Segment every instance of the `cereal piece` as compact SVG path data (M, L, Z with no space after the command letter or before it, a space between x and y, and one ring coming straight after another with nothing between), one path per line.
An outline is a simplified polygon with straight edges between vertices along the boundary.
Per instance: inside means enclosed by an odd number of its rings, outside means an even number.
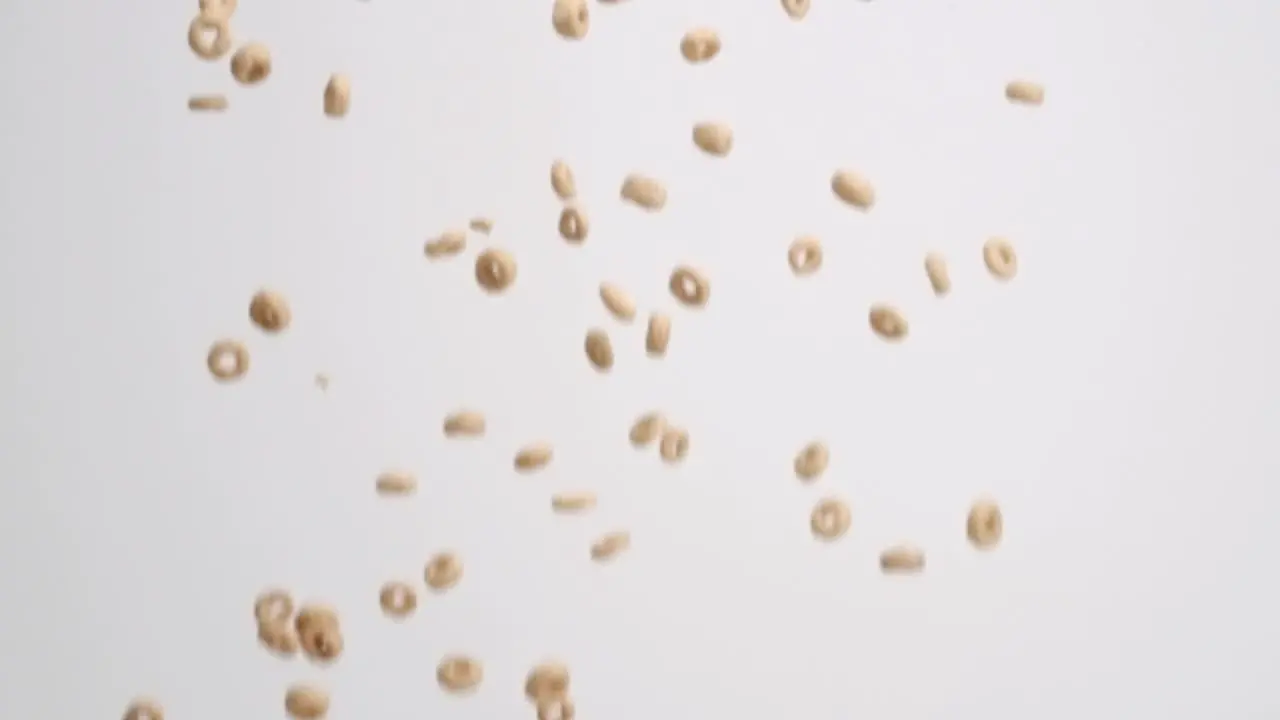
M328 607L316 605L304 605L298 612L294 621L294 626L302 650L311 660L326 663L338 659L344 648L344 640L341 632L339 619L335 611Z
M227 18L222 16L201 14L194 18L189 27L188 40L190 48L199 58L209 61L220 59L230 50L232 39Z
M659 211L664 208L667 198L667 192L664 185L657 180L636 174L630 174L625 178L620 191L621 198L647 211Z
M860 175L852 171L846 170L840 170L833 174L831 182L832 190L839 199L852 206L863 211L868 211L874 206L876 197L874 189L870 182Z
M663 431L659 444L659 453L661 458L669 464L675 464L681 462L687 454L689 447L689 437L687 431L681 428L669 427Z
M784 10L791 19L798 21L804 18L808 13L810 6L810 0L782 0L782 6Z
M1014 80L1007 84L1005 90L1006 98L1012 102L1035 106L1039 106L1044 102L1045 92L1043 85L1027 80Z
M188 98L188 107L191 111L198 112L218 112L225 111L229 105L227 98L224 95L216 94L210 95L194 95Z
M514 468L519 471L529 472L542 469L550 462L553 456L553 448L547 443L536 443L518 450L514 460Z
M416 491L418 483L415 476L407 471L399 470L389 470L378 475L375 484L377 494L391 496L400 496L412 494Z
M344 118L349 109L350 103L351 85L348 76L341 74L332 74L325 87L323 98L323 108L325 115L334 118Z
M249 309L249 316L252 322L263 331L274 334L282 331L288 327L291 321L291 311L287 300L280 294L266 290L261 290L252 297Z
M828 542L838 539L846 533L851 523L851 513L849 507L844 501L833 498L824 498L817 503L811 515L811 531L817 539Z
M576 713L576 709L572 700L567 696L537 701L537 720L574 720Z
M550 176L553 192L561 201L570 201L576 197L576 182L571 169L565 161L557 160L552 164Z
M466 232L455 229L445 230L439 237L427 241L424 246L424 253L430 259L435 259L455 256L466 248Z
M201 14L212 17L220 17L227 20L233 15L238 6L237 0L199 0L199 6Z
M250 363L248 349L241 342L230 340L223 340L214 343L209 351L207 358L207 367L217 381L224 382L238 380L248 371Z
M475 274L477 281L484 290L491 294L501 293L509 287L516 279L517 270L514 258L504 251L496 249L490 249L483 252L477 257L475 267Z
M994 501L983 499L974 503L968 515L966 526L966 532L969 540L974 547L981 550L987 550L995 547L1001 541L1003 528L1002 511Z
M821 267L823 260L823 252L819 239L812 236L805 236L797 239L792 243L788 251L788 263L796 276L804 276L812 274Z
M900 341L908 334L908 323L898 310L890 306L882 304L872 305L869 314L869 321L872 328L879 336L889 341Z
M665 418L657 412L643 415L633 425L629 433L630 442L637 447L645 447L657 440L663 433L666 427Z
M412 614L416 609L418 602L416 592L413 587L403 582L391 581L384 584L380 589L379 602L384 614L394 619L402 619Z
M629 323L634 319L636 312L636 304L631 295L617 285L606 282L600 285L599 293L602 301L608 311L618 320L625 323Z
M990 239L984 244L983 251L984 261L990 273L999 280L1009 280L1016 276L1018 268L1017 254L1011 244L1004 238L995 237Z
M798 478L806 482L817 479L827 468L829 463L829 452L827 446L819 441L813 441L806 445L796 456L794 460L794 471Z
M260 43L248 43L235 52L231 60L231 71L234 78L243 85L250 86L258 84L267 79L272 69L272 63L270 53L267 47Z
M654 357L661 357L665 356L669 342L671 326L670 318L664 314L658 313L652 313L648 325L645 342L647 354Z
M287 623L292 620L295 607L294 601L289 591L273 588L264 591L255 599L254 606L255 619L258 624L276 624Z
M444 434L448 437L478 437L484 435L486 428L486 420L484 414L474 411L459 411L446 417L443 424Z
M300 644L295 630L286 623L266 623L258 625L258 641L271 652L284 658L292 657L297 654Z
M442 688L449 692L457 694L471 691L483 681L483 667L480 662L465 656L446 656L439 664L437 668L437 681Z
M669 282L669 288L673 295L683 304L688 307L702 307L708 302L710 293L709 282L703 274L696 270L687 266L681 266L672 271Z
M446 551L434 555L428 562L425 568L424 575L427 586L434 591L441 592L453 588L460 580L463 574L463 564L459 557L453 552Z
M721 49L721 41L717 33L709 28L696 28L686 33L681 40L680 49L683 56L689 63L694 64L706 63L718 55Z
M470 229L476 232L487 235L492 231L494 223L491 219L484 217L477 217L470 220L469 225Z
M904 544L891 547L883 551L880 556L880 565L883 572L887 574L900 574L917 573L923 570L925 565L925 557L923 551L913 546Z
M570 206L563 209L560 215L558 223L558 230L564 240L580 245L587 237L589 230L589 223L584 213L576 207Z
M327 692L309 685L301 684L294 684L287 689L285 700L285 709L289 716L298 720L315 720L326 715L330 706L330 699Z
M590 329L586 335L584 346L585 352L590 362L597 371L608 372L614 365L614 353L609 336L605 331L598 329Z
M145 698L139 698L131 702L127 708L123 716L123 720L164 720L165 714L161 705L157 702L153 700Z
M626 531L615 531L604 535L592 544L590 551L591 558L599 563L611 560L630 547L631 542L630 533Z
M924 266L928 279L935 295L940 297L948 294L951 286L946 260L940 254L930 253L926 255Z
M696 146L707 154L717 157L724 157L731 151L733 144L733 134L731 129L727 124L710 122L702 122L694 125L692 135L693 141Z
M553 661L545 661L533 667L527 675L524 690L526 697L530 700L535 702L566 697L569 691L570 679L570 672L564 664Z
M563 38L569 40L579 40L587 34L589 27L589 13L586 0L555 0L553 7L553 26L556 32Z
M551 503L553 511L560 513L577 513L592 509L597 505L597 495L589 491L559 492L552 496Z

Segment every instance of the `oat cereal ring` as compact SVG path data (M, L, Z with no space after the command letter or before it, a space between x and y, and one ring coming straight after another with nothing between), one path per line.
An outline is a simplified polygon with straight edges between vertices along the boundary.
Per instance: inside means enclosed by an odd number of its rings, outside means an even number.
M591 558L598 562L607 562L631 547L631 537L629 531L616 531L605 534L592 544L590 551Z
M995 237L990 239L984 244L983 251L984 261L990 273L999 280L1010 280L1017 274L1018 262L1016 253L1012 245L1004 238Z
M308 685L296 684L288 688L285 698L285 709L289 716L298 720L314 720L324 717L329 710L330 700L328 693Z
M233 76L240 84L248 86L255 85L262 82L270 75L272 68L272 62L269 49L261 43L248 43L237 50L231 60L231 72Z
M474 659L464 656L446 656L439 664L437 668L437 680L441 687L447 691L454 693L463 693L472 690L482 682L484 674L482 664Z
M414 612L417 606L417 596L415 590L407 583L392 581L384 584L380 590L379 601L384 613L392 618L399 619L406 617Z
M869 323L874 332L887 341L899 341L906 337L909 327L907 321L897 309L884 304L872 305L869 314Z
M248 350L241 342L230 340L222 340L213 344L207 356L207 367L217 381L226 382L240 379L249 369L250 361Z
M258 624L273 624L290 622L293 616L295 605L292 597L289 592L281 589L270 589L263 592L255 599L254 608L255 617Z
M708 281L701 273L687 266L679 266L672 272L669 282L669 288L673 295L684 305L692 307L700 307L705 305L709 299L710 290Z
M139 698L130 703L123 716L123 720L164 720L165 715L163 709L158 702L149 699Z
M265 623L258 626L258 639L264 647L276 654L285 657L291 657L298 652L300 645L297 635L291 626L286 623Z
M213 17L220 17L227 20L235 13L238 5L238 0L199 0L199 7L202 15Z
M823 260L823 252L820 242L816 237L805 236L794 240L788 251L788 262L794 274L801 276L813 274L821 267Z
M994 547L1002 540L1003 522L1001 509L994 501L985 499L975 502L970 511L967 519L966 528L967 535L971 543L980 550L986 550Z
M662 432L659 444L659 454L663 461L672 464L681 462L687 454L689 447L689 435L683 428L668 427Z
M515 260L512 256L504 251L496 249L490 249L478 254L475 265L475 277L483 289L492 294L496 294L505 290L515 281L517 272Z
M294 623L301 648L310 659L320 662L327 662L337 659L341 654L345 645L336 611L320 606L303 606L298 612Z
M441 552L432 557L425 567L424 576L427 586L434 591L442 592L452 588L459 582L463 574L463 564L459 557L453 552Z
M629 432L629 439L632 445L639 447L645 447L657 440L663 433L666 427L665 418L660 414L655 412L643 415L637 419Z
M904 574L917 573L923 570L925 565L925 557L923 551L913 546L904 544L885 549L880 556L880 563L882 571L887 574Z
M847 503L834 498L827 498L818 502L811 515L811 530L818 539L829 542L838 539L846 533L851 523L851 513Z
M232 40L227 18L222 16L201 14L195 17L189 27L188 38L189 46L196 55L202 59L210 61L221 59L230 49Z
M827 468L829 461L829 451L825 444L818 441L814 441L805 446L796 456L794 462L794 468L796 476L804 481L811 481L819 477Z
M579 208L571 206L563 208L558 221L558 230L562 238L570 243L581 244L587 238L589 231L589 222L585 214Z
M534 702L565 697L568 693L570 682L570 674L568 668L562 663L551 661L547 661L534 666L527 675L524 692L528 699Z
M287 300L278 293L267 290L259 290L252 298L249 309L249 315L252 322L263 331L270 333L277 333L287 328L291 321L291 311Z

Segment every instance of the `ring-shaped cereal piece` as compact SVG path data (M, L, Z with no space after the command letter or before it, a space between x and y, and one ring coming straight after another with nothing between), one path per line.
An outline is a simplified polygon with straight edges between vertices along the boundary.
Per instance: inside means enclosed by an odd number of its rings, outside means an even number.
M412 586L404 582L392 581L384 584L380 590L379 601L382 609L386 615L396 619L400 619L411 615L416 609L418 601L416 593Z
M556 697L537 701L537 720L574 720L576 713L576 709L572 700L568 696Z
M277 333L287 328L291 322L291 311L287 299L281 294L268 290L260 290L252 297L249 309L249 316L254 325L268 333Z
M923 551L913 545L902 544L885 549L880 556L880 564L882 571L887 574L912 574L922 572L925 566L925 556Z
M300 646L305 654L314 661L329 662L340 656L345 646L337 613L328 607L313 605L308 605L299 609L294 622Z
M692 307L701 307L707 303L710 293L709 282L701 273L687 266L680 266L673 271L669 282L670 292L684 305Z
M813 274L821 267L823 260L823 251L819 240L815 237L805 236L794 241L788 251L788 263L795 274L801 276Z
M782 6L787 15L794 20L798 21L804 18L807 14L810 8L810 0L782 0Z
M194 18L189 27L188 38L189 46L196 55L202 59L209 61L217 60L224 56L231 48L232 39L227 17L216 15L209 15L201 13ZM209 31L213 33L212 37L208 36Z
M165 714L162 707L156 701L143 698L133 700L127 708L123 716L123 720L164 720Z
M984 261L990 273L999 280L1010 280L1017 274L1018 262L1016 252L1011 244L1006 239L997 237L988 240L983 247L983 255Z
M564 664L553 661L547 661L537 665L531 669L526 678L525 694L528 699L536 702L564 697L568 694L570 682L570 672Z
M269 650L284 657L290 657L296 654L300 646L297 634L288 623L261 623L258 627L258 640Z
M966 533L972 545L981 550L991 549L999 543L1002 538L1003 524L1002 511L994 501L988 500L978 500L972 507L967 518L966 527Z
M261 43L248 43L237 50L231 60L231 73L237 82L243 85L250 86L258 84L267 79L272 69L272 62L269 49Z
M219 17L229 20L236 10L238 6L238 0L199 0L199 7L202 15L214 17Z
M453 552L441 552L432 557L428 562L424 571L424 578L428 587L434 591L441 592L452 588L459 582L463 574L463 565L461 559Z
M260 624L272 624L287 623L291 621L295 608L294 601L291 595L287 591L279 589L270 589L263 592L255 599L254 610L256 621Z
M558 223L558 231L564 240L577 244L584 242L589 232L589 223L587 217L579 208L570 206L563 209L560 215Z
M326 691L308 685L294 684L287 689L284 703L286 711L289 716L298 720L317 720L324 717L328 712L330 705L329 695Z
M223 382L238 380L248 371L250 364L248 349L241 342L230 340L223 340L214 343L209 351L207 358L207 367L216 380Z
M833 498L826 498L818 502L811 514L811 530L818 539L829 542L838 539L846 533L851 523L851 513L847 504L841 500Z
M798 478L807 482L818 478L827 468L829 461L829 451L825 444L819 441L813 441L805 446L796 456L794 462L794 470Z
M478 255L475 264L475 278L482 288L491 294L496 294L504 291L515 281L517 272L515 260L512 256L504 251L496 249L488 249Z
M689 435L684 429L676 427L666 427L662 432L659 442L659 454L662 460L670 465L683 461L689 449Z
M872 306L869 312L869 323L874 332L884 339L893 342L899 341L907 336L909 328L907 321L897 309L887 305L880 304Z
M466 656L446 656L439 664L437 668L437 680L441 687L452 693L464 693L472 690L482 682L484 676L483 665L478 661Z

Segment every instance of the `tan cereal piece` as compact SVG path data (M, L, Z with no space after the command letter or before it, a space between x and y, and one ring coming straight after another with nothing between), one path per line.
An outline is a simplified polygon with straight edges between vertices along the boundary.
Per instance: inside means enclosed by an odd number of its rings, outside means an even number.
M207 357L207 367L216 380L223 382L238 380L248 371L250 364L248 349L241 342L230 340L222 340L212 344Z
M574 174L568 164L561 160L556 160L552 165L550 173L551 185L554 193L561 201L569 201L576 198L576 184Z
M536 704L538 720L574 720L576 713L576 709L572 699L566 696L540 700Z
M231 60L231 71L234 78L240 83L247 86L256 85L267 79L272 69L272 62L269 49L261 43L248 43L235 52Z
M1006 98L1012 102L1035 106L1043 105L1045 95L1045 88L1041 84L1026 80L1015 80L1007 83L1005 90Z
M669 464L679 463L686 457L689 447L689 435L683 428L668 427L663 431L659 444L659 453L661 458Z
M709 28L696 28L687 32L681 40L680 49L682 55L690 64L698 64L705 63L717 56L721 49L721 41L716 31Z
M413 587L406 583L397 581L391 581L384 584L380 589L379 602L384 614L395 619L402 619L412 614L416 609L418 601L416 592Z
M195 112L219 112L224 111L228 108L229 103L225 95L218 94L210 95L194 95L188 98L188 109Z
M477 257L475 267L475 274L477 281L483 289L492 294L502 293L515 281L517 273L516 263L513 257L504 251L496 249L490 249L483 252Z
M602 301L607 310L620 322L628 323L632 321L636 314L636 304L632 296L620 287L611 283L605 282L600 285L599 293Z
M517 453L514 460L515 470L526 472L536 471L545 467L553 459L553 449L548 443L537 443L523 447Z
M883 572L889 574L902 574L917 573L923 570L925 565L925 556L922 550L910 545L903 544L891 547L883 551L880 556L880 565Z
M634 423L629 433L629 440L635 447L644 447L650 445L662 435L666 428L666 419L660 414L655 412L643 415Z
M485 217L477 217L470 220L469 224L470 230L483 234L488 234L492 231L494 224L493 220Z
M292 620L295 608L294 600L288 591L276 588L262 591L255 599L254 606L255 619L258 625L288 623Z
M323 98L323 108L325 115L334 118L341 118L346 116L350 107L351 85L349 77L343 74L332 74L325 87Z
M579 513L594 508L597 503L597 497L595 493L588 491L561 492L552 496L551 503L553 511L560 513Z
M558 222L558 231L563 239L574 244L581 244L587 238L589 231L589 222L585 214L577 207L570 206L562 209Z
M189 26L188 41L190 48L199 58L209 61L220 59L230 50L232 39L227 17L216 15L199 14L195 17Z
M486 419L482 413L474 411L460 411L449 415L445 419L443 425L444 434L448 437L476 437L483 436L486 430Z
M794 471L798 478L806 482L817 479L827 469L829 462L829 451L826 445L819 441L813 441L806 445L796 456L794 460Z
M249 309L249 316L252 322L263 331L270 333L277 333L287 329L291 321L291 312L288 302L281 294L266 290L261 290L252 297Z
M882 304L872 305L869 314L869 323L874 332L884 339L890 341L899 341L906 337L909 327L907 321L896 308Z
M807 14L810 8L810 0L782 0L782 6L787 15L792 19L798 21L803 19Z
M998 504L991 500L982 499L974 503L968 515L966 525L966 533L972 545L981 550L987 550L995 547L1001 541L1003 532L1003 523L1002 512Z
M294 684L288 688L285 697L285 709L289 716L298 720L316 720L325 716L330 708L330 697L326 691L304 684Z
M983 254L984 262L992 275L999 280L1009 280L1016 276L1018 268L1018 262L1016 253L1012 245L1005 238L995 237L988 240L983 247Z
M849 507L844 501L834 498L825 498L818 502L811 514L811 531L817 539L828 542L836 540L843 536L849 529L851 522L851 513Z
M569 669L564 664L553 661L545 661L533 667L527 675L524 691L527 698L535 702L566 697L568 693L571 679Z
M238 0L199 0L200 13L207 16L214 17L220 17L229 20L236 10L238 6Z
M299 608L294 619L295 628L300 634L306 634L306 631L322 627L337 628L341 625L337 611L326 605L309 603Z
M676 299L688 307L703 307L709 299L710 292L709 281L702 273L688 266L681 266L672 271L669 282L669 289Z
M416 491L418 485L416 477L411 473L401 470L389 470L381 473L376 477L375 488L378 494L389 496L400 496L412 494Z
M273 653L286 658L296 655L299 649L300 645L296 631L287 623L267 623L258 625L258 638L261 644Z
M455 256L466 249L466 232L455 229L450 229L442 233L439 237L428 240L424 246L424 254L430 259L436 259Z
M588 330L584 344L585 352L590 362L598 371L607 372L614 366L614 353L610 338L605 331L598 329Z
M647 355L658 357L665 356L669 342L671 327L671 322L669 316L659 313L653 313L650 317L647 329L645 343Z
M838 170L832 177L831 186L834 193L842 201L860 210L866 211L871 209L875 203L876 197L874 189L868 180L859 174L849 170Z
M616 531L605 534L592 544L590 551L591 558L599 563L611 560L630 547L631 541L630 533L626 531Z
M704 152L712 156L719 157L727 156L733 148L733 131L727 124L712 122L701 122L694 125L692 134L692 138L695 145Z
M664 208L667 198L667 190L661 182L648 177L636 174L630 174L624 179L620 192L621 198L647 211L659 211Z
M138 698L131 702L127 708L123 716L123 720L164 720L165 714L161 705L156 701L145 698Z
M804 236L795 240L791 245L788 251L788 262L794 274L798 276L805 276L813 274L821 267L823 260L823 252L820 241L814 236Z
M558 35L567 40L579 40L586 36L589 29L589 12L586 0L555 0L553 7L553 26Z
M442 688L449 692L457 694L472 691L483 681L484 673L482 664L478 661L466 656L455 655L443 657L437 668L437 681Z
M325 606L317 605L304 605L298 612L294 621L294 628L297 633L299 643L304 654L314 661L325 663L335 660L341 655L345 645L338 616L334 610Z
M447 551L434 555L427 563L424 573L425 582L429 588L437 592L449 590L459 582L463 574L463 564L461 560L455 553Z
M931 286L936 296L942 297L949 293L951 285L947 264L944 257L936 253L928 253L925 259L924 267Z

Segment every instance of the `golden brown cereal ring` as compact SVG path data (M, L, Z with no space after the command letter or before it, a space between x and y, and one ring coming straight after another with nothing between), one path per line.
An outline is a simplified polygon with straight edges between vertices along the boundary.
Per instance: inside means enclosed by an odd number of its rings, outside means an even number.
M825 498L817 503L811 515L811 532L820 540L829 542L838 539L846 533L851 523L851 513L849 507L844 501L833 498Z
M558 223L558 231L564 240L577 244L584 242L589 232L589 224L585 214L575 207L570 206L563 209L560 215Z
M568 668L562 663L551 661L547 661L534 666L527 675L524 692L528 699L535 702L543 700L557 699L567 696L570 683L570 674Z
M195 17L189 27L188 40L190 48L201 59L212 61L223 57L230 49L232 40L227 18L222 16L201 14Z
M543 469L553 458L553 449L548 443L537 443L525 447L519 450L514 459L515 470L527 472Z
M880 558L880 564L883 572L897 574L922 572L925 565L925 557L923 551L913 546L907 545L898 545L882 551Z
M814 274L821 266L823 261L823 251L819 240L812 236L805 236L794 240L788 251L788 262L794 273L799 276Z
M710 292L709 281L698 271L686 266L679 266L672 272L669 282L669 288L673 295L683 304L690 307L700 307L705 305L709 299Z
M270 53L267 47L260 43L248 43L235 52L231 60L231 71L234 78L243 85L255 85L262 82L270 75L272 64Z
M650 211L659 211L664 208L667 197L667 192L663 184L654 179L636 174L630 174L625 178L620 191L621 198L643 209Z
M223 340L213 344L207 356L207 367L216 380L223 382L238 380L248 371L250 363L248 350L242 343L230 340Z
M832 190L840 200L858 209L865 211L869 210L874 206L876 198L874 189L870 182L860 175L852 171L846 170L839 170L833 176L831 182Z
M625 323L629 323L634 319L636 312L636 305L634 300L626 291L615 285L606 282L600 285L600 297L607 310L618 320Z
M427 241L424 246L424 254L430 259L436 259L455 256L466 248L466 235L464 231L458 230L447 230L438 237Z
M465 656L446 656L439 664L437 668L437 680L440 686L447 691L454 693L464 693L472 690L482 682L484 674L483 667L480 662Z
M295 627L300 634L307 630L319 627L339 627L340 622L337 612L329 606L309 603L304 605L298 609L294 621Z
M787 15L794 20L799 21L805 17L810 8L810 0L782 0L782 6Z
M463 574L463 564L459 557L453 552L441 552L432 557L425 567L424 576L427 586L434 591L441 592L453 588L460 580Z
M379 602L385 614L395 619L400 619L408 616L414 612L418 602L415 590L407 583L392 581L384 584L380 590Z
M680 428L669 427L663 431L659 445L659 453L661 458L669 464L674 464L683 460L687 454L689 447L689 437L687 431Z
M557 160L552 164L550 177L553 191L558 198L563 201L570 201L576 197L576 184L573 172L569 165L563 161Z
M630 547L631 542L630 533L626 531L615 531L604 535L591 546L590 554L592 559L598 562L609 561Z
M474 411L460 411L446 417L443 424L444 434L448 437L478 437L484 435L486 428L486 420L484 414Z
M496 294L505 290L515 281L517 272L514 258L504 251L496 249L490 249L483 252L477 257L475 267L475 276L482 288L491 294Z
M715 157L723 157L731 152L733 144L733 133L731 128L724 123L702 122L694 125L692 136L694 144L705 153Z
M300 643L294 629L287 622L258 624L258 638L261 644L272 652L283 657L292 657L299 651Z
M589 29L589 13L586 0L555 0L553 7L553 27L560 36L568 40L578 40L585 37Z
M1044 102L1045 92L1043 85L1028 80L1014 80L1007 84L1005 90L1006 98L1012 102L1036 106L1040 105Z
M553 511L561 513L573 513L582 512L594 508L597 503L597 495L589 491L560 492L552 496L551 503Z
M938 253L928 253L925 259L925 271L935 295L940 297L945 295L949 292L951 285L946 260Z
M289 592L281 589L269 589L259 594L254 603L254 612L257 624L270 624L289 623L292 619L295 607L294 600Z
M494 224L493 220L483 217L475 217L469 223L470 229L476 232L487 235L492 231Z
M323 96L323 108L325 115L335 118L340 118L345 116L349 110L350 102L351 86L349 78L343 74L332 74L326 85Z
M326 715L330 706L330 698L326 691L305 684L296 684L288 687L285 698L285 709L289 716L298 720L315 720Z
M331 662L341 655L345 644L340 628L340 623L336 612L327 607L315 605L304 605L297 613L294 624L302 651L311 659L318 662Z
M829 451L825 444L818 441L814 441L805 446L796 456L794 462L794 470L799 479L806 481L811 481L819 477L827 468L829 461Z
M253 296L249 310L249 315L252 322L261 329L269 333L277 333L287 328L291 322L291 311L287 300L280 294L266 290L261 290Z
M607 372L611 369L614 363L614 354L610 340L605 330L593 329L587 333L584 344L585 352L590 362L598 371Z
M165 715L162 706L157 702L153 700L143 698L139 698L130 703L123 716L123 720L164 720Z
M199 6L201 14L212 17L220 17L224 19L229 20L236 10L238 5L237 0L199 0Z
M375 486L376 492L381 495L406 495L414 493L417 487L417 481L413 474L402 470L389 470L381 473L376 477Z
M1017 275L1018 263L1016 252L1012 246L1006 239L997 237L989 239L984 245L983 250L984 262L992 275L999 280L1008 280Z
M574 720L576 711L573 701L568 696L537 701L537 720Z
M198 112L218 112L226 110L229 105L227 98L223 95L195 95L188 98L188 108L193 111Z
M645 341L646 351L649 356L661 357L665 355L669 342L671 327L670 317L660 313L655 313L650 316Z
M708 28L697 28L686 33L681 40L680 50L684 58L691 64L698 64L707 62L717 56L721 49L721 41L716 32Z
M658 413L649 413L640 417L633 425L629 433L630 442L637 447L643 447L652 443L662 435L666 427L665 417Z
M978 500L972 507L967 518L966 529L969 540L977 549L986 550L995 547L1002 539L1003 524L1002 511L994 501L988 500Z
M904 317L893 307L881 304L872 306L869 313L869 322L873 330L884 339L891 341L901 341L908 333L908 324Z

